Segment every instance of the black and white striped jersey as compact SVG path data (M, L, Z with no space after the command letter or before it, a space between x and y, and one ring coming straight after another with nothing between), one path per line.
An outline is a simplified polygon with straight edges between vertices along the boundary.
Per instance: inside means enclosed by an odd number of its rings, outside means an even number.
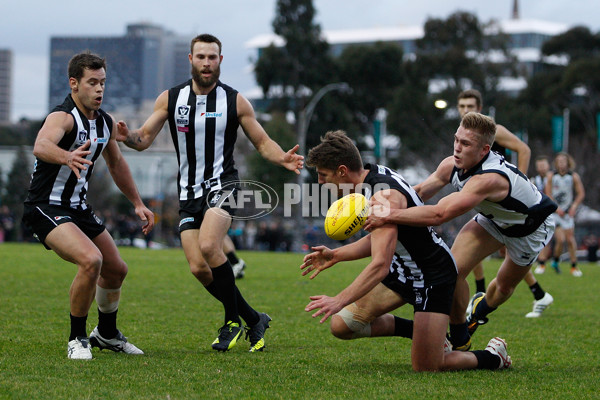
M401 282L416 288L421 288L445 282L456 277L457 269L451 252L443 240L436 233L432 227L418 227L403 225L398 225L398 240L390 269L390 273ZM366 164L365 167L369 172L365 178L362 191L368 199L378 191L386 189L398 190L407 198L407 208L423 205L422 201L418 195L399 173L387 167L373 164Z
M574 183L572 171L569 171L563 175L562 175L557 172L554 173L552 177L552 184L551 193L553 198L561 209L565 211L569 210L574 200Z
M192 79L169 90L168 111L168 121L179 164L178 182L179 201L196 199L210 192L221 188L222 183L238 179L237 171L234 164L233 153L239 125L236 103L237 91L219 81L213 90L207 95L196 95L192 88Z
M86 170L80 170L80 178L78 179L72 170L66 165L52 164L36 158L28 195L26 203L30 204L43 203L65 206L77 209L88 209L86 196L89 180L92 174L95 164L88 165ZM94 120L89 120L77 107L69 93L62 105L53 108L52 112L61 111L72 115L74 122L72 130L66 133L63 138L59 141L58 146L67 151L72 151L81 146L89 139L91 141L89 150L91 154L85 157L95 163L107 145L113 129L112 118L102 110L98 110L98 117Z
M451 174L451 183L456 190L460 191L472 176L492 173L499 174L507 179L509 183L509 191L506 197L502 201L496 202L485 200L475 207L475 210L489 219L494 223L501 233L509 237L524 237L535 231L545 220L551 214L556 210L556 204L547 196L538 190L536 186L514 165L506 161L504 157L498 153L490 151L477 165L465 172L455 167Z
M533 182L540 192L545 193L545 188L547 181L547 176L546 176L537 175L532 178L531 177L532 181Z

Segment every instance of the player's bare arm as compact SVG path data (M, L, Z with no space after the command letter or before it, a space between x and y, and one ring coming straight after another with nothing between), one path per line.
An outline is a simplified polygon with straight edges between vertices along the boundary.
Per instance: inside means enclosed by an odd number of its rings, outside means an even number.
M317 246L312 248L313 252L305 256L299 269L303 270L302 275L304 276L313 271L315 272L310 276L310 280L314 278L322 271L340 262L361 259L371 255L371 243L370 234L359 240L341 247L332 250L324 246Z
M501 201L508 193L509 184L507 180L498 174L486 174L473 176L460 192L453 193L443 198L435 205L427 205L403 209L389 209L381 205L375 205L370 210L370 214L365 225L369 224L367 229L372 231L380 226L391 223L413 226L438 226L463 214L472 209L484 200L495 201Z
M578 207L583 201L585 197L585 190L580 177L577 173L573 172L573 183L575 194L576 194L573 203L568 211L570 216L574 217Z
M74 121L71 115L64 112L58 111L50 114L47 118L39 132L34 145L33 154L39 159L49 163L66 165L71 169L78 179L80 179L80 170L87 170L87 165L92 165L93 162L84 158L92 153L88 149L91 141L86 141L82 146L70 152L59 147L58 144L67 132L70 132L73 127Z
M270 138L263 128L256 119L253 107L245 97L238 93L236 101L238 115L238 119L243 130L246 135L260 153L262 157L271 162L299 174L304 164L304 157L295 153L300 149L298 144L285 153L278 144Z
M158 134L161 130L168 118L168 91L163 91L156 100L153 112L145 122L142 127L136 130L130 130L124 121L119 121L116 127L116 140L122 142L128 147L140 151L147 149L153 142Z
M441 190L445 186L450 182L451 173L454 167L454 160L452 156L445 159L440 163L435 171L424 181L413 187L423 201L427 201Z
M522 172L527 175L531 154L531 150L528 145L502 125L497 125L496 128L495 142L501 146L517 153L518 155L518 169Z

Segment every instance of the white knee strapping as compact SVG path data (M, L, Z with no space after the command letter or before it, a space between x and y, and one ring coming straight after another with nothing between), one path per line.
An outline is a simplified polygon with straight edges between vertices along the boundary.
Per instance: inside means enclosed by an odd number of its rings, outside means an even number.
M336 314L341 317L344 322L353 333L352 338L371 337L371 327L370 323L367 323L356 320L354 313L346 308L345 308Z
M96 302L99 310L104 313L111 313L117 310L119 305L120 295L121 289L105 289L97 285L96 290Z

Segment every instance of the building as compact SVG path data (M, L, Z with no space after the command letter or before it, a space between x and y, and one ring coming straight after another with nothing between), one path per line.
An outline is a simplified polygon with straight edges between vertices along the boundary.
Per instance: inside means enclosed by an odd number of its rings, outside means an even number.
M9 123L10 119L11 108L10 104L11 98L12 76L12 68L13 59L11 50L4 49L0 49L0 124L4 124Z
M152 111L155 99L164 89L189 79L189 64L183 65L189 52L189 37L181 37L156 25L146 23L128 24L125 36L107 37L52 37L50 48L50 70L49 103L50 108L62 103L68 91L67 82L67 65L73 55L88 50L107 59L107 77L106 94L102 108L118 119L125 119L130 126L140 126ZM167 135L161 134L152 148L161 149L173 148Z
M554 63L567 63L566 59L555 57L543 59L541 53L541 48L544 42L550 38L567 30L568 26L564 24L528 19L519 19L517 14L511 19L499 21L489 24L485 31L486 35L493 36L501 32L509 36L508 48L518 61L517 69L520 74L520 78L506 77L499 82L500 89L510 91L517 91L526 87L526 78L538 71L541 67L542 61ZM377 42L397 43L402 49L406 58L410 58L414 56L416 49L416 41L424 36L424 29L420 26L400 26L396 27L379 27L367 29L329 30L323 31L323 37L329 44L332 55L339 56L347 46L373 44ZM253 37L245 44L247 48L255 49L258 58L264 49L272 44L276 46L284 46L283 39L274 34L264 34ZM444 88L439 82L433 82L429 90L435 93ZM500 63L505 61L501 54L492 54L493 59ZM476 53L471 56L477 57Z

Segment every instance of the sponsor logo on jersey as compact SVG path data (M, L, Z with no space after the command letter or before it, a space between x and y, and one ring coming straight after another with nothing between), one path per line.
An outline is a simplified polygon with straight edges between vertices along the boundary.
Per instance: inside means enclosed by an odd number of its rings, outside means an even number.
M55 215L54 220L59 221L65 219L71 219L71 217L69 216L56 216Z
M203 116L206 118L218 118L222 117L222 111L221 113L211 112L207 112L205 113L201 113L201 116Z
M103 138L95 138L94 141L95 142L102 144L104 144L108 142L108 138L101 137Z
M181 219L179 223L179 227L180 227L184 224L190 222L194 222L194 217L189 217Z

